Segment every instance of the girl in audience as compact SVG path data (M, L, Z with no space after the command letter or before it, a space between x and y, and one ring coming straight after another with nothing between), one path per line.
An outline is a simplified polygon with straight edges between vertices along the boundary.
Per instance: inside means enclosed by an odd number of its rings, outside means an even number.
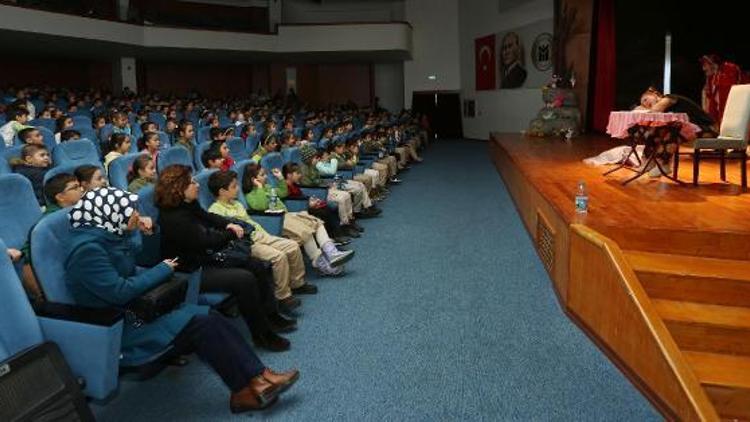
M138 191L146 186L154 184L156 180L156 170L154 161L150 155L146 154L142 154L133 161L132 166L127 175L128 187L128 191L132 193L137 193Z
M351 193L354 200L354 207L355 215L361 218L371 218L380 214L381 210L373 205L366 186L362 182L355 180L346 180L341 183L340 189L344 190ZM335 176L337 173L339 162L337 158L326 153L314 164L315 172L311 176ZM305 173L303 172L303 178Z
M202 267L201 291L228 293L236 296L239 309L252 334L253 341L257 346L273 351L289 350L290 342L273 331L287 331L295 326L294 320L287 319L278 314L273 290L273 276L265 263L249 257L243 267L223 267L217 253L227 248L233 240L241 239L246 235L243 227L226 218L206 212L198 203L199 184L192 178L190 166L172 165L163 170L159 176L155 190L155 203L160 210L159 223L161 230L161 251L164 256L179 256L178 270L190 272Z
M83 165L75 168L74 174L83 190L88 191L98 188L107 186L107 181L103 174L101 169L99 166L91 165Z
M108 166L113 160L122 156L130 152L131 144L130 136L124 133L113 133L109 140L108 147L109 151L104 158L104 162L105 170L108 170Z
M160 138L157 132L144 132L144 135L138 139L137 146L139 152L145 153L151 156L153 162L156 164L161 146L160 142Z
M222 158L222 163L220 167L221 170L226 171L234 166L235 162L231 155L228 147L224 141L218 140L213 140L209 149L217 149Z
M141 220L137 208L137 196L112 188L99 188L85 194L68 214L72 228L70 253L65 261L66 281L77 305L99 308L104 307L122 308L139 296L170 279L178 265L178 257L172 257L145 271L136 272L135 255L129 233L138 229L150 234L152 228L148 220ZM210 312L208 308L189 304L183 305L151 322L137 327L127 322L123 328L120 362L125 365L140 361L173 345L175 353L197 353L199 357L216 371L230 390L230 410L234 413L265 408L274 403L280 392L289 387L298 379L299 372L295 370L279 374L264 365L231 323L221 316ZM114 202L120 204L119 209L106 205Z
M120 111L113 114L112 120L113 130L113 134L122 134L131 135L132 133L128 118L127 112Z
M191 159L192 159L195 147L194 141L193 141L195 133L194 127L192 122L186 120L182 120L176 130L177 134L175 141L173 145L183 147L189 151Z
M264 140L261 145L253 154L251 159L257 163L260 163L261 159L267 154L272 152L276 152L278 148L278 143L276 137L272 135L268 135Z
M61 143L61 133L66 130L74 128L74 122L72 118L68 116L62 116L56 120L56 124L55 139L57 143Z
M285 236L297 242L304 250L315 268L327 268L329 263L331 267L338 267L342 265L353 257L354 251L339 251L330 238L325 228L323 221L304 211L302 212L285 212L283 231ZM277 187L273 188L266 184L267 178L265 170L256 163L252 163L246 166L242 182L242 186L249 208L259 212L272 211L286 211L286 207L281 200L287 196L287 186L280 170L274 168L271 175L277 179ZM274 188L277 195L276 204L272 203L272 195Z

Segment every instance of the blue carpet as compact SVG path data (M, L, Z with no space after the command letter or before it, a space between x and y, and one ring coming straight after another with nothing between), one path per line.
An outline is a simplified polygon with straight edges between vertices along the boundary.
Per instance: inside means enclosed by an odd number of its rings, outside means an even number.
M119 395L104 406L92 406L101 421L217 421L249 418L292 421L361 420L659 420L658 414L619 372L561 312L551 286L505 188L489 160L486 143L468 141L442 141L425 152L425 162L403 175L405 180L382 205L384 217L363 222L367 232L353 244L358 254L347 267L350 274L342 279L311 279L321 288L318 296L305 296L297 333L289 335L294 347L284 354L261 353L262 360L275 369L299 367L303 376L275 407L265 412L233 416L228 411L228 394L218 378L194 356L186 368L170 368L147 382L122 381Z

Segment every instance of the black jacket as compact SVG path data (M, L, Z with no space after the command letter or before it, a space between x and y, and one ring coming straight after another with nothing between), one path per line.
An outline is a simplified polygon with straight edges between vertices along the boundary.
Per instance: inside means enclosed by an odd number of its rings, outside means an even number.
M40 206L44 206L46 203L43 191L43 180L45 175L49 169L48 167L37 167L24 164L20 164L13 167L13 172L23 175L30 180L37 200Z
M225 227L233 221L209 212L202 209L196 200L191 203L184 203L175 208L160 210L158 222L161 233L161 253L163 258L170 258L179 257L177 271L194 271L206 262L209 256L227 246L230 241L236 238L235 234Z

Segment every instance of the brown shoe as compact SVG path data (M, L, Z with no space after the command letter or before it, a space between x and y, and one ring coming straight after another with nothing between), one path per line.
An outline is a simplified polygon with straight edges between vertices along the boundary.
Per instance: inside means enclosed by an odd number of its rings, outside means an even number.
M266 368L261 375L265 380L274 385L278 387L278 392L279 394L285 391L291 387L298 380L300 375L299 370L296 369L285 372L277 373L270 369L271 368Z
M258 376L253 378L247 386L238 392L230 394L230 409L232 413L239 413L254 410L264 409L275 403L278 397L280 391L278 386L268 381L262 376Z

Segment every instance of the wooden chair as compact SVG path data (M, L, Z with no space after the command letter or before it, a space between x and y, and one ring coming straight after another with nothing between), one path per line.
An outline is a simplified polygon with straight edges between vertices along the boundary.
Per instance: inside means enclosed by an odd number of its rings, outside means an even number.
M704 150L711 150L710 156L718 155L720 162L720 176L722 181L726 181L726 171L725 166L727 157L741 160L741 185L744 192L747 188L747 168L748 124L750 120L750 84L733 86L730 91L722 121L719 136L715 138L700 138L695 140L693 146L693 184L697 186L698 182L700 163ZM727 154L728 150L732 150L731 155Z

